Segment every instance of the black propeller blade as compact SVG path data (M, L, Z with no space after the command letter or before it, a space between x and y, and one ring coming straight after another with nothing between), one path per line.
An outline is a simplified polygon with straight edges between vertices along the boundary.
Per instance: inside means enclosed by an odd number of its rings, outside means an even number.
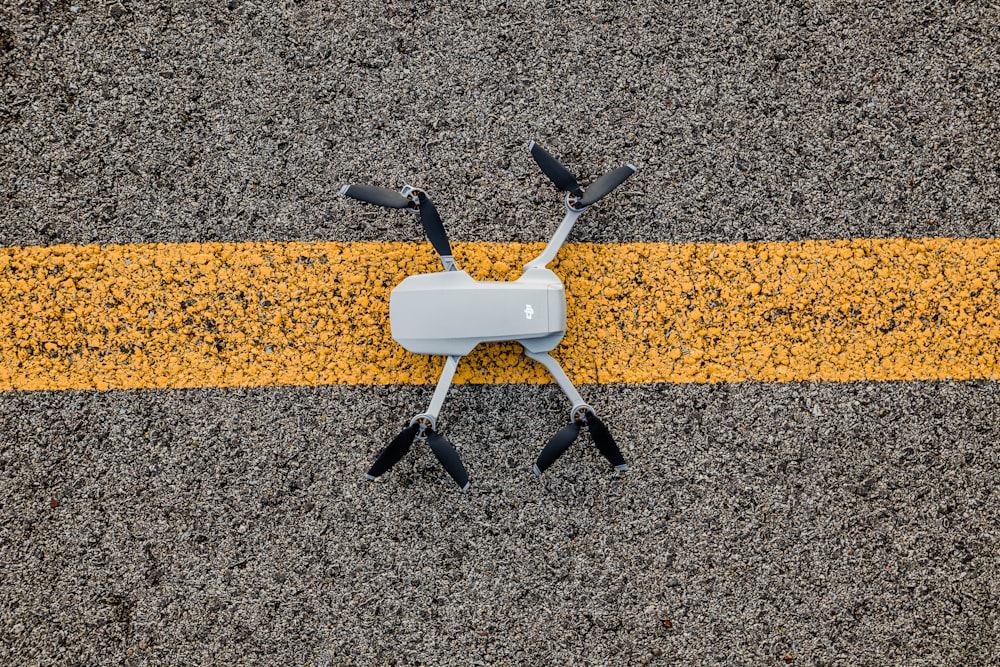
M440 256L444 257L453 255L439 214L434 204L426 193L419 191L420 207L419 211L421 222L424 228L426 236Z
M627 470L627 465L623 456L606 425L592 412L587 414L587 422L588 428L595 443L601 453L617 470L622 471Z
M439 213L428 195L423 191L413 189L413 196L409 197L385 188L362 184L351 184L343 187L340 191L343 195L365 202L389 208L406 209L419 212L421 222L428 239L441 257L446 269L452 271L455 267L449 242Z
M463 491L469 490L470 483L464 466L456 449L445 437L428 427L425 432L428 444L437 458ZM366 475L369 480L375 480L394 466L410 449L420 428L420 422L414 422L400 433L381 453Z
M529 150L539 167L560 190L575 194L579 194L583 191L576 179L568 169L536 142L530 141Z
M622 166L600 177L586 190L582 189L578 182L571 172L554 157L533 140L529 145L529 150L540 168L560 190L568 192L579 199L574 203L570 202L575 209L582 209L595 203L613 191L635 172L636 168L631 165Z
M431 429L427 429L427 441L435 455L462 490L467 491L470 485L466 471L458 453L453 446L445 437Z
M534 467L535 474L539 476L563 454L575 440L579 434L582 423L575 421L561 429L549 440L538 457ZM619 471L627 471L627 465L621 452L605 425L592 411L586 410L585 422L597 447L603 456Z
M388 189L370 185L360 184L351 184L343 187L340 192L344 195L361 201L385 207L398 209L410 207L412 203L410 200L399 193Z
M610 193L620 185L636 171L635 167L631 165L627 165L618 168L598 178L585 192L576 205L577 208L583 208L593 204Z
M538 457L534 466L534 473L539 476L559 458L569 447L575 440L579 434L580 428L579 423L575 421L574 422L562 428L553 436L549 440Z
M414 423L402 431L381 453L366 475L369 480L374 480L386 472L402 458L410 449L419 427L419 423Z

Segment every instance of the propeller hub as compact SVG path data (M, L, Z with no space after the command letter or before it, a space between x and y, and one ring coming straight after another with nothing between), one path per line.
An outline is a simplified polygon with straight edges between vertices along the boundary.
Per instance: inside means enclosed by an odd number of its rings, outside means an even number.
M401 193L409 202L409 204L405 210L414 214L418 214L420 209L420 202L421 198L424 194L423 191L407 184L402 187Z
M594 414L593 409L588 405L584 404L580 404L573 407L571 411L571 418L572 422L580 424L586 424L588 415Z
M418 430L414 439L422 441L426 440L429 431L433 431L436 426L436 419L431 415L427 413L421 413L412 418L409 423L409 426L418 425Z

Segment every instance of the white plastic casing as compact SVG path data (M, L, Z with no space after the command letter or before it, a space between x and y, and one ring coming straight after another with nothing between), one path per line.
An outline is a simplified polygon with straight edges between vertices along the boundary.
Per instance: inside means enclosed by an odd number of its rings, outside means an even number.
M564 336L566 327L566 306L564 286L553 272L544 268L531 268L514 282L493 282L477 281L461 270L409 276L390 293L390 327L393 338L407 350L413 353L464 356L481 342L519 341L531 352L552 350Z

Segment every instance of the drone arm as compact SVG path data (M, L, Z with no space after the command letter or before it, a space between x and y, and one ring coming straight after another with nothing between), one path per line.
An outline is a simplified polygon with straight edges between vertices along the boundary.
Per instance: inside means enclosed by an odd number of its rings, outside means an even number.
M557 361L546 352L536 353L526 350L526 355L545 366L555 379L560 388L573 404L571 411L571 423L559 431L549 440L537 459L534 468L535 474L540 476L569 447L579 434L581 424L586 425L598 449L617 471L627 471L628 466L621 452L608 429L595 413L591 407L584 402Z
M524 269L537 268L543 268L549 264L555 257L565 242L577 219L583 211L581 210L575 210L567 204L567 211L566 215L542 253L536 258L525 265Z
M444 368L440 376L429 406L426 412L414 417L413 422L422 418L427 419L431 422L433 428L436 424L436 420L450 387L456 371L460 356L450 355L446 357Z
M550 355L546 352L536 353L526 350L525 351L526 356L540 363L546 368L556 381L560 388L570 401L574 410L586 404L558 362Z
M445 469L463 491L467 491L469 487L468 475L460 456L455 448L446 437L436 431L436 420L454 376L460 356L448 355L446 359L445 366L439 379L428 410L412 418L409 425L380 455L366 477L372 481L390 468L408 451L413 441L426 442Z

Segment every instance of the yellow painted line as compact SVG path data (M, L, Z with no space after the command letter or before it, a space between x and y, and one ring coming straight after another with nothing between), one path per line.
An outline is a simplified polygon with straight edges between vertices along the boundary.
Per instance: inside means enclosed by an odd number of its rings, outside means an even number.
M993 239L869 239L848 241L738 244L631 244L566 246L552 267L567 283L568 334L556 352L574 383L595 383L988 379L1000 377L1000 241ZM408 274L436 270L436 258L427 243L202 243L0 248L0 390L129 389L283 385L430 383L436 381L442 360L406 353L388 334L388 294ZM549 377L514 344L482 345L459 365L458 383L547 382ZM515 279L522 264L540 251L540 244L456 244L456 259L474 278Z

